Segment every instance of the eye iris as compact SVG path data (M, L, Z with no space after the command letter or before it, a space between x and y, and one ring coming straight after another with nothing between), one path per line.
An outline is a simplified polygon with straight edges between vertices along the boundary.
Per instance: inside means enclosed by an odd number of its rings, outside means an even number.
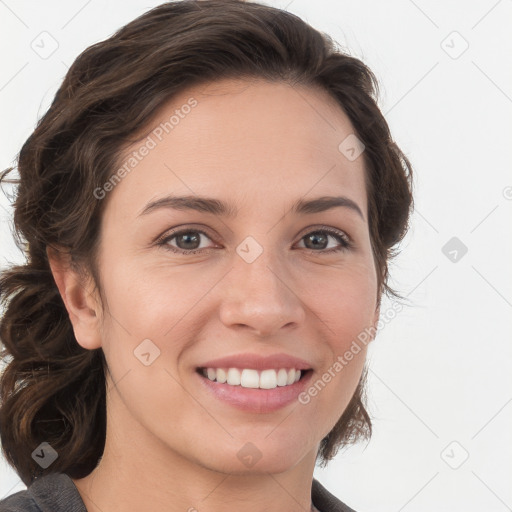
M185 250L190 250L197 249L200 243L200 236L198 233L194 234L190 234L194 232L187 232L189 233L184 233L176 236L176 242L179 248ZM186 243L192 241L192 245L197 244L197 246L195 247L191 247ZM187 240L184 245L178 242L183 239Z
M306 237L306 241L305 243L306 247L311 248L311 247L308 246L308 241L311 240L313 241L313 245L312 248L317 248L321 245L322 245L322 240L326 245L327 243L327 236L328 235L324 234L312 233L314 234L311 234ZM318 242L318 239L321 239L320 245ZM326 247L321 247L324 248Z

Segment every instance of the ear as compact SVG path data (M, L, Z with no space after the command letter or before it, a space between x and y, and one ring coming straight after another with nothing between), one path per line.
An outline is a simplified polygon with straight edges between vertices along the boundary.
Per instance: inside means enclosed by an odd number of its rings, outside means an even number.
M379 304L378 304L374 315L372 327L374 328L374 334L371 339L370 342L374 340L377 333L377 327L380 315L380 301Z
M77 342L85 349L97 349L102 345L101 332L101 308L93 286L93 281L91 277L85 278L72 268L69 252L64 249L57 249L47 246L46 252L53 276L70 318Z

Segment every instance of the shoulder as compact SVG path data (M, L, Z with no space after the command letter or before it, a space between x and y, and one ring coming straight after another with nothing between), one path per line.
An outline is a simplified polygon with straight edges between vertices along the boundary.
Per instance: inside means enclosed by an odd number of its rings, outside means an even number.
M2 500L0 500L0 512L41 512L41 510L34 500L32 496L28 490L22 490L5 498Z
M61 473L53 473L37 478L26 490L20 491L0 501L0 512L42 512L48 510L55 512L87 512L84 504L76 487L71 479L68 475Z
M314 506L321 512L357 512L342 502L332 494L317 480L313 478L312 489L312 501Z

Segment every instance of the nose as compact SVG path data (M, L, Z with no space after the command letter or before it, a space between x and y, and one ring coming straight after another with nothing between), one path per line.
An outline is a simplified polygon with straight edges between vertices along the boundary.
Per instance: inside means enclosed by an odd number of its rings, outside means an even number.
M224 298L220 306L220 320L229 328L245 329L260 337L268 337L278 333L282 328L291 329L296 328L304 322L305 314L304 308L297 292L293 288L293 278L284 270L282 266L275 263L276 259L272 260L264 253L250 264L239 258L234 264L234 268L229 272L223 293Z

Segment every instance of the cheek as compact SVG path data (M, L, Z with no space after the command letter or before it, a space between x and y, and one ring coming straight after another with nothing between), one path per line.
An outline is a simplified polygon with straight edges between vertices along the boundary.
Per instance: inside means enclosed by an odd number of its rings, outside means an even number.
M354 339L362 332L373 325L376 308L376 295L377 291L376 276L373 267L366 264L362 264L337 271L331 271L323 277L316 279L317 286L312 288L309 284L307 304L324 323L327 327L324 331L329 338L332 345L341 350Z
M164 425L177 424L182 420L170 411L184 410L191 405L180 383L178 368L180 355L195 326L188 323L186 315L194 301L194 287L187 286L177 272L162 279L163 273L155 269L134 268L120 263L112 268L103 280L109 308L104 320L103 348L111 376L111 386L115 385L116 391L112 396L118 396L132 414L136 415L141 424L160 423ZM113 401L112 408L120 406Z
M162 341L171 336L170 330L179 328L178 322L185 318L189 310L198 303L202 295L216 283L213 279L210 285L207 277L202 276L199 282L192 282L196 273L189 267L177 267L173 270L169 264L165 265L148 266L143 264L137 265L133 262L120 263L112 267L105 279L105 288L111 313L110 323L112 328L122 336L130 338L134 342L153 337Z
M371 264L361 264L339 269L337 273L330 271L329 278L318 279L317 285L308 295L308 305L314 312L319 321L319 325L328 346L328 353L319 370L302 397L301 403L309 406L316 416L325 418L326 434L331 429L347 406L359 382L366 357L370 329L374 323L376 308L376 275Z

